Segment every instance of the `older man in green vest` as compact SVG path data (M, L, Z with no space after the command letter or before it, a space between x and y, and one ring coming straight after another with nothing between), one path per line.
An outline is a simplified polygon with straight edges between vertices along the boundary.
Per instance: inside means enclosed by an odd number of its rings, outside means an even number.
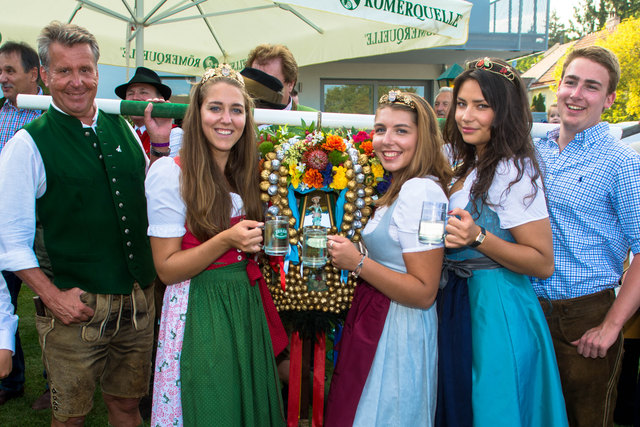
M0 206L0 256L8 270L14 271L38 296L36 323L51 388L52 426L81 425L92 406L95 381L99 377L111 426L135 426L141 423L137 402L147 391L150 372L154 312L152 283L155 276L149 242L146 235L147 226L144 181L148 161L130 125L122 117L98 111L95 101L98 79L99 48L93 34L76 25L53 22L44 28L38 40L42 78L52 94L53 103L47 112L15 134L0 155L0 192L4 201ZM33 251L36 209L42 223L46 250L51 261L54 278L53 284L40 269Z

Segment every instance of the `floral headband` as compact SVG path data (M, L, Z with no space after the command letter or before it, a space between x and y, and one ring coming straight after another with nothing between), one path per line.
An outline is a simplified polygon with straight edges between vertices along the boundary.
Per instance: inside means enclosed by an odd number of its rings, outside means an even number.
M467 69L475 69L487 71L501 76L514 83L515 77L515 72L510 66L492 62L489 57L485 57L485 58L470 62L467 65Z
M415 102L408 96L404 95L399 91L392 91L387 92L389 93L384 95L379 99L379 105L388 104L403 104L415 110L416 108Z
M238 72L233 69L229 64L223 63L217 67L208 69L204 74L202 78L200 83L203 84L207 81L214 78L220 77L224 77L232 79L238 81L243 88L245 85L243 76Z

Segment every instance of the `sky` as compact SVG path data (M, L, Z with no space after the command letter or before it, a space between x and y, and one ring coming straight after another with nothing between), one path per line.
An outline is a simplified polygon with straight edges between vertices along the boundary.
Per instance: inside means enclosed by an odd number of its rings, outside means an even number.
M550 7L551 11L555 10L562 23L568 23L573 17L573 7L576 6L577 7L581 3L580 0L550 0Z

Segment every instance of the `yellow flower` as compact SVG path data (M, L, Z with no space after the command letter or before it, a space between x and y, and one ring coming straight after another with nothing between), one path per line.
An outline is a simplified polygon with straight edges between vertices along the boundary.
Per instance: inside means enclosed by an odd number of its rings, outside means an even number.
M378 164L372 164L371 166L371 170L375 179L382 178L384 175L384 170L381 164L377 163Z
M297 188L299 186L300 182L301 172L297 169L297 165L295 163L291 163L289 166L289 174L293 188Z
M348 181L346 177L346 168L339 166L338 167L334 166L332 170L334 171L333 182L329 186L334 189L339 190L344 189L347 185Z

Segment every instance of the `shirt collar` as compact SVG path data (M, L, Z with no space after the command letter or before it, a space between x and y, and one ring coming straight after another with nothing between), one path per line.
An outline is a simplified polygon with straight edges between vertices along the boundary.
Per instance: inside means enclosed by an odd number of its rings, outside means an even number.
M26 110L24 109L18 108L18 106L17 105L12 103L9 98L6 98L4 103L3 106L8 105L18 110ZM43 95L42 87L38 86L36 95Z
M595 125L582 131L577 133L569 144L576 143L582 145L592 144L597 143L603 140L605 135L610 135L608 122L600 122ZM560 132L560 127L547 132L547 140L552 141L557 144L557 140Z
M97 122L99 111L97 104L94 99L94 101L95 113L93 118L92 119L92 123L90 126L83 123L82 124L83 127L88 128L90 127L95 129ZM61 113L65 115L70 116L70 115L60 109L55 103L52 98L51 102L51 106Z

